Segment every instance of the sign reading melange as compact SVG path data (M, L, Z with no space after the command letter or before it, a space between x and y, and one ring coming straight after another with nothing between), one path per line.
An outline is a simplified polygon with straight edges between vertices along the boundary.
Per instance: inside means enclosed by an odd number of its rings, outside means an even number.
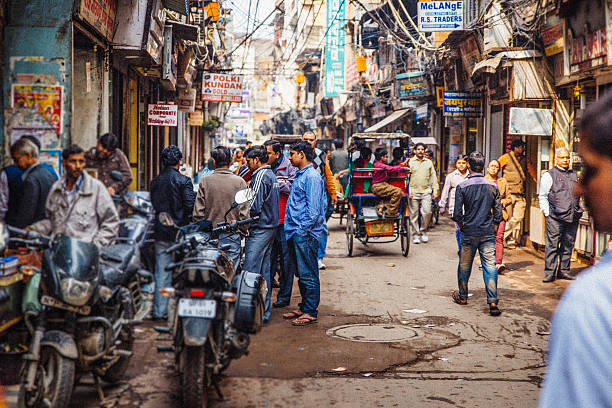
M221 102L230 102L241 103L242 101L243 81L243 76L239 75L215 73L205 73L203 75L202 98L203 101Z
M423 32L446 31L462 30L463 26L464 16L463 1L419 1L417 9L418 11L418 29Z
M159 126L178 127L178 105L164 104L148 104L148 119L147 124L150 126Z
M443 108L444 116L457 118L462 117L478 117L482 116L481 101L481 97L479 94L475 94L463 92L443 92Z

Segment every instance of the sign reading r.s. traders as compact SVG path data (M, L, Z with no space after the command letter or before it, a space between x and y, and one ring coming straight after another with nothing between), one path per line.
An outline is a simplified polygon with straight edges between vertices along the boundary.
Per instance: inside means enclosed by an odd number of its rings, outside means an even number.
M231 102L240 103L242 102L243 80L243 76L238 75L215 73L205 73L203 75L202 98L203 101L221 102Z
M150 126L159 126L178 127L178 105L164 104L148 104L148 119L147 124Z
M462 30L464 23L464 16L463 1L419 1L417 9L418 11L418 29L423 32L446 31Z
M449 117L461 118L462 117L478 117L482 116L481 99L482 101L481 95L463 92L443 92L443 108L444 116Z

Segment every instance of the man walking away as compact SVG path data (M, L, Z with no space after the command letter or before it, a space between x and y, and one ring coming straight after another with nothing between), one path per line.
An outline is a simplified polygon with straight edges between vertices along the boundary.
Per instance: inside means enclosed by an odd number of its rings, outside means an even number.
M459 290L452 293L453 302L466 306L468 298L468 284L475 254L478 250L481 261L484 281L491 316L499 316L501 312L498 307L497 286L497 271L495 265L495 238L499 223L503 220L501 203L498 189L495 183L484 178L483 173L485 162L484 156L479 152L472 152L467 159L470 172L467 180L460 184L456 189L454 210L452 219L458 224L462 233L461 247L458 270L458 286Z
M526 206L525 191L526 175L528 174L532 180L536 181L536 175L535 170L524 154L526 145L521 139L516 139L512 142L510 152L503 155L498 160L502 174L502 177L506 179L509 191L512 199L512 203L509 209L510 218L506 224L506 229L504 235L504 239L508 247L513 247L521 243L521 228L525 213Z
M159 289L170 286L171 282L171 272L165 270L166 266L172 261L172 254L162 253L176 241L176 228L163 226L159 220L159 213L164 212L170 215L176 226L183 226L190 223L193 212L195 197L192 181L187 177L180 174L179 169L181 165L182 153L176 145L170 145L161 151L161 161L165 167L160 174L153 179L150 184L150 194L152 204L155 210L154 231L156 260L155 273L155 287L153 313L153 319L167 319L168 298L160 295Z
M372 167L382 170L374 171L372 179L372 192L378 196L387 199L379 205L377 212L379 216L383 216L385 212L388 217L398 217L400 205L404 194L401 189L388 183L389 176L388 172L399 172L405 170L407 161L403 162L396 166L390 166L386 164L388 157L388 151L384 148L378 148L375 153L375 161Z
M348 176L346 176L341 178L337 175L342 171L348 169L349 165L348 160L348 152L344 148L344 144L343 140L339 139L335 139L333 142L335 149L331 154L331 157L329 161L331 171L335 178L339 178L338 179L341 185L345 190L348 182Z
M99 248L107 246L115 239L119 226L119 218L111 197L103 184L98 180L90 176L84 170L86 161L83 149L77 145L72 145L62 150L62 162L64 169L62 177L53 184L46 200L45 212L46 218L31 225L29 229L48 235L61 233L76 239L93 243Z
M290 149L290 159L293 165L299 169L294 180L288 202L285 219L285 233L288 244L289 254L290 270L296 272L301 298L299 308L282 316L286 319L292 319L292 325L303 326L316 322L318 314L318 308L320 300L320 285L317 258L319 243L325 221L326 195L323 180L312 164L315 155L310 143L302 141L292 145Z
M272 247L279 222L279 184L268 162L268 152L263 146L253 146L246 156L247 165L253 173L250 186L254 193L254 197L251 202L250 217L260 216L259 220L250 227L245 249L245 257L244 270L260 274L265 278L268 289L266 300L265 312L263 318L264 323L268 323L270 316L271 290L270 264Z
M452 218L454 210L455 195L457 186L467 179L469 174L467 166L467 156L461 154L457 159L455 164L456 168L455 170L446 176L445 182L442 191L439 207L440 214L444 214L448 205L449 215ZM456 238L458 246L459 252L461 248L461 231L456 223Z
M612 252L608 252L600 258L595 266L584 272L565 291L552 320L552 332L548 346L548 364L539 403L539 408L612 407L612 358L610 352L612 348L612 296ZM594 230L603 233L612 233L612 207L610 203L612 188L610 177L612 170L612 93L607 92L585 110L579 125L580 149L583 171L575 190L577 195L582 196L594 223Z
M99 137L98 142L96 147L91 149L86 153L87 167L91 167L96 169L98 173L97 178L107 187L108 191L111 195L121 195L126 190L133 180L130 164L126 156L118 147L119 143L117 137L111 133L106 133ZM120 181L113 180L110 176L111 171L120 171L124 179Z
M284 232L284 222L287 202L289 197L291 186L294 180L297 169L291 165L290 161L283 153L282 145L277 140L268 140L264 144L267 150L270 164L279 184L279 225L276 230L274 243L271 255L271 264L270 271L272 279L275 273L278 261L280 268L280 288L277 294L277 300L272 306L276 308L288 306L290 302L293 283L293 279L294 271L290 271L287 264L288 250L287 243Z
M231 160L231 152L227 147L217 146L211 153L215 168L214 173L202 177L199 183L193 213L193 221L210 220L213 226L225 221L224 215L232 204L237 191L247 188L246 183L243 179L232 172L229 168ZM229 245L230 249L226 252L233 262L234 270L238 268L241 256L241 233L228 232L219 234L219 246ZM248 203L231 210L227 217L227 221L239 221L249 217L249 207Z
M13 161L18 168L24 172L22 176L21 192L19 201L16 205L16 211L14 215L15 219L7 219L8 224L19 228L23 228L33 223L41 220L45 218L46 201L50 190L56 179L50 172L43 168L38 159L39 155L39 151L36 145L26 138L21 138L11 146L10 150Z
M573 196L573 191L578 179L576 174L570 167L570 154L568 148L558 148L555 153L556 166L542 175L539 194L540 208L545 217L545 276L542 282L551 282L555 280L555 273L558 267L557 278L571 280L575 279L570 274L570 260L575 241L579 220L582 215L582 210L579 203L579 199Z
M435 170L432 161L425 157L425 146L422 142L415 145L415 157L409 160L409 165L411 172L409 187L410 217L411 228L414 233L413 243L418 244L422 242L428 242L428 237L426 232L429 225L432 213L432 199L435 200L438 196L439 188ZM419 210L421 215L421 225L419 228Z
M319 269L325 269L326 265L322 262L326 254L326 249L328 234L327 222L331 216L337 201L336 190L332 172L328 161L326 157L326 153L316 147L317 141L316 136L312 131L308 131L303 134L302 139L310 144L314 151L315 156L312 162L315 169L319 171L324 180L324 184L327 192L326 220L319 244L318 257L318 265Z

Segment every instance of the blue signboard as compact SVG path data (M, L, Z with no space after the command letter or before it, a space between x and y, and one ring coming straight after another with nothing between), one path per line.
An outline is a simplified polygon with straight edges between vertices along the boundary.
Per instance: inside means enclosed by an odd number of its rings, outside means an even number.
M396 77L398 88L398 96L401 98L412 98L426 96L429 94L423 71L414 71L412 72L397 74Z
M458 118L463 117L478 117L482 116L481 100L482 101L481 95L462 92L443 92L443 115L446 117L454 117Z
M338 96L338 92L344 89L344 76L345 71L344 66L345 54L345 30L346 0L327 0L327 33L325 51L325 97L332 97Z

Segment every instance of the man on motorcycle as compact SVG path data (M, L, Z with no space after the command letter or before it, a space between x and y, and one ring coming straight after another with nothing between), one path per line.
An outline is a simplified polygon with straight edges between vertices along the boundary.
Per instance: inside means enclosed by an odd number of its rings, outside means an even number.
M193 214L193 221L210 220L214 226L225 221L224 216L227 210L233 201L236 192L246 188L246 182L230 170L231 152L227 147L217 146L211 153L215 168L214 173L200 178ZM232 259L235 271L238 267L241 255L241 237L239 233L222 233L219 237L219 245L229 245L230 249L226 252ZM245 204L231 210L227 217L227 221L239 221L249 217L249 205Z
M249 228L249 237L246 242L244 270L260 274L264 277L269 289L271 288L270 263L272 246L279 222L279 184L276 177L268 164L268 152L263 146L254 146L248 153L246 157L247 163L253 174L250 186L254 193L254 198L251 202L250 217L260 216L259 220ZM266 323L270 316L270 309L271 289L266 296L266 305L263 319Z
M162 150L161 155L162 162L165 167L163 171L150 182L150 195L152 204L155 210L154 231L156 260L155 273L155 285L153 319L167 319L168 298L163 296L159 292L159 288L171 286L171 273L165 270L166 266L172 261L172 254L167 254L163 252L172 245L176 237L176 228L162 225L159 219L159 214L163 212L168 213L172 218L176 226L183 226L189 224L192 218L195 196L191 180L186 176L180 174L179 170L183 154L176 145L170 145Z
M104 185L83 171L86 163L85 154L82 148L77 145L71 145L62 151L62 160L64 168L64 173L60 179L53 184L47 198L45 210L47 219L32 224L29 229L48 235L62 233L74 238L88 242L92 242L99 248L109 245L118 233L119 218L111 197Z

